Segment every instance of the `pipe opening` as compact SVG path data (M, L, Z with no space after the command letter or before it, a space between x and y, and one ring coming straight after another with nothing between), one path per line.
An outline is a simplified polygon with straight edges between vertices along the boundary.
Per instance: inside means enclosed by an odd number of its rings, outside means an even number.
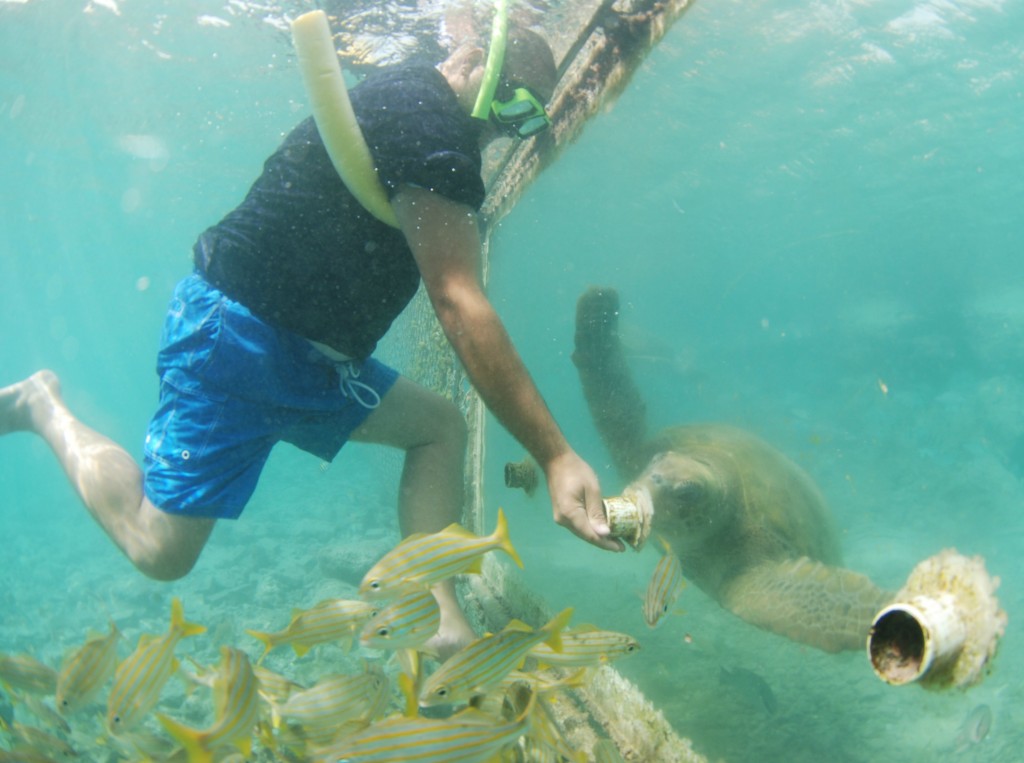
M869 636L869 654L873 667L880 677L892 684L902 684L910 682L920 677L922 673L926 644L926 635L920 622L910 613L901 609L891 609L881 614L876 620Z

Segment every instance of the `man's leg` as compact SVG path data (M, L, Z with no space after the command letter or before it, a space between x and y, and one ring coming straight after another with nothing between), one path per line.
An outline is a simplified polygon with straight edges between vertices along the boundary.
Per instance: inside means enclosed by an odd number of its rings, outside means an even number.
M140 571L154 579L169 580L180 578L192 568L212 530L215 520L170 515L153 506L143 494L141 469L119 445L76 420L62 400L58 379L52 372L44 370L19 383L0 389L0 436L15 431L35 432L49 444L75 489L92 515L116 544Z
M419 532L435 532L461 520L463 505L463 475L467 436L464 418L451 402L403 377L399 377L379 406L353 434L352 439L356 441L389 445L403 449L406 453L399 491L399 523L403 536ZM434 592L441 608L441 628L432 643L443 659L476 637L459 606L453 581L449 580L435 587Z

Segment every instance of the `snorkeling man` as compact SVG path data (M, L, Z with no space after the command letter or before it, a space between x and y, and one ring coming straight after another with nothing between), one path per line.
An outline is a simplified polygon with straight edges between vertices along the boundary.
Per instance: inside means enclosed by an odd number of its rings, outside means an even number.
M56 375L45 370L0 391L0 432L34 431L49 444L91 514L138 569L155 579L174 580L190 572L218 519L237 519L251 496L273 444L283 440L330 462L347 440L393 446L405 450L398 509L401 534L437 531L462 517L466 422L454 404L371 357L377 344L423 282L443 330L486 405L545 471L555 521L590 543L612 551L623 547L608 535L598 478L566 441L483 290L479 277L481 246L476 213L486 195L481 175L481 148L503 132L526 139L549 125L543 104L552 94L558 76L550 48L537 33L512 27L493 100L483 119L470 116L485 76L485 50L469 43L459 47L439 66L401 65L377 71L351 90L351 101L400 228L394 229L372 217L345 187L329 158L312 116L298 125L271 156L240 206L200 235L194 249L195 271L176 286L165 323L156 367L161 378L159 405L147 431L142 470L121 447L77 420L62 401ZM435 588L443 618L434 645L444 655L474 638L449 581Z

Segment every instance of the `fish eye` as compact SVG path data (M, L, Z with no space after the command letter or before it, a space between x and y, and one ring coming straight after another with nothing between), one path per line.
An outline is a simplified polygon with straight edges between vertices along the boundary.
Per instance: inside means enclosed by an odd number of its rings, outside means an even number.
M370 583L369 587L372 589L377 590L380 588L380 582L379 580L375 580Z
M389 634L389 627L382 627L377 630L377 635L383 637L387 637Z
M448 695L448 691L447 687L442 686L437 689L435 693L438 697L445 697Z

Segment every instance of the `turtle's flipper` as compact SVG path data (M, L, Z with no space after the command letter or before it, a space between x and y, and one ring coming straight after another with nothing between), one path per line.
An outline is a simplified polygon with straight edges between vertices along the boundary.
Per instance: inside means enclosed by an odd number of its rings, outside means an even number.
M619 298L615 289L594 287L587 290L578 300L576 317L575 348L572 358L578 370L585 397L594 422L620 473L626 479L632 479L644 468L646 459L642 446L646 431L646 407L627 368L618 333Z
M799 642L830 652L864 649L873 617L892 597L861 574L802 557L798 559L764 563L744 573L729 584L724 593L721 603L744 620Z

